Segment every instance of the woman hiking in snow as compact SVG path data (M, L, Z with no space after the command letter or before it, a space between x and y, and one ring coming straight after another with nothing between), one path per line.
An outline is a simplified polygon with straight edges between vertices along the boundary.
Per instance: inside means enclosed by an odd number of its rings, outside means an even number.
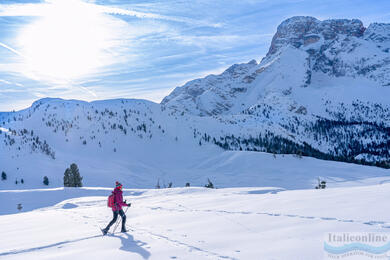
M116 187L112 193L113 202L112 207L113 214L113 218L106 228L102 230L103 234L106 235L111 226L116 222L119 213L120 217L121 215L122 221L122 225L121 232L127 232L125 225L126 221L126 216L121 206L125 206L130 207L131 203L126 203L126 201L123 201L122 190L122 184L117 181L116 183Z

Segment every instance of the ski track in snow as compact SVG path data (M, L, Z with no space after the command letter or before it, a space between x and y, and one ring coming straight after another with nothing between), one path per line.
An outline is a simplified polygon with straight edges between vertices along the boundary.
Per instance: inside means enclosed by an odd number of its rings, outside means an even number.
M204 255L208 257L216 257L220 258L225 259L237 260L237 258L221 255L217 253L206 250L199 247L194 246L180 241L178 240L172 239L165 235L158 234L149 230L145 229L138 228L136 229L129 227L131 231L140 233L139 231L150 236L155 237L153 238L163 239L177 246L182 246L190 250L191 251L195 251Z
M227 218L225 216L217 214L220 213L230 215L230 214L255 215L264 215L272 217L279 217L298 218L311 220L332 221L342 222L349 223L355 223L373 226L377 226L381 228L390 228L390 222L379 221L373 220L366 221L362 221L350 219L340 219L332 217L305 216L293 214L284 214L278 213L260 212L238 211L215 210L211 210L207 209L203 210L195 209L191 209L180 204L177 204L177 206L187 209L185 210L180 210L171 208L155 207L142 207L147 208L151 210L162 210L178 212L188 212L186 211L196 212L213 213L225 218L227 220L243 227L249 231L254 232L242 224Z
M94 238L101 237L101 235L96 235L94 236L93 236L82 238L71 240L67 240L60 242L55 243L43 246L42 246L31 248L17 250L7 251L9 252L0 253L0 256L13 255L23 253L33 252L34 251L46 249L54 247L58 247L66 244L73 243Z
M144 228L135 228L128 225L126 225L126 226L129 230L134 232L140 234L141 236L146 234L148 236L154 239L157 238L157 239L161 239L175 246L187 248L191 253L193 251L201 254L209 258L211 257L215 258L216 257L224 259L237 260L237 258L232 257L223 255L207 250L201 248L175 239L173 239L165 235L160 234L156 233ZM109 233L109 235L120 234L122 233L120 232L117 232L113 233ZM100 225L94 225L97 227L100 229ZM82 215L78 213L77 213L74 213L80 216ZM86 216L81 216L84 217L88 217Z

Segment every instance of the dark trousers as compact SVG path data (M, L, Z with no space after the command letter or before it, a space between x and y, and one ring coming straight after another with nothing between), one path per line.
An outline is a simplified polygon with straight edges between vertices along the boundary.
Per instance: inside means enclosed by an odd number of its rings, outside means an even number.
M113 218L106 228L107 232L111 226L117 221L118 215L119 214L121 216L122 220L122 230L125 230L126 216L123 210L122 209L118 211L113 211Z

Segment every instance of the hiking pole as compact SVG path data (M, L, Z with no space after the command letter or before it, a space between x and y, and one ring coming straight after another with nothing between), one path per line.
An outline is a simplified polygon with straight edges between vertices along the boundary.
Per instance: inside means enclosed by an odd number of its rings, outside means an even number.
M115 226L113 231L112 234L114 234L117 227L121 221L120 219L118 222L117 220L116 226Z
M115 226L113 231L112 234L114 234L116 229L117 229L117 228L119 224L120 222L121 224L122 218L121 216L121 219L118 223L118 220L116 226ZM126 216L127 211L129 207L128 206L124 213Z

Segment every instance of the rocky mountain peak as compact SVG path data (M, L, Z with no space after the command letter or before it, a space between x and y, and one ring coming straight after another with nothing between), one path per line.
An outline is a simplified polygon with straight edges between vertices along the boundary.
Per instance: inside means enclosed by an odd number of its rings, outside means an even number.
M177 88L160 103L165 107L170 108L176 111L202 116L233 115L260 110L265 113L264 106L270 106L281 113L308 114L313 113L309 108L311 97L310 91L325 91L318 96L318 104L323 104L322 95L327 95L326 99L334 99L328 95L337 89L346 93L345 98L351 101L351 91L356 95L355 99L366 99L366 95L361 96L361 93L377 91L383 91L382 87L390 86L390 24L374 23L366 29L361 21L356 19L334 19L321 21L313 17L297 16L284 21L278 26L267 55L258 64L255 60L245 63L232 65L220 75L210 75L204 78L191 81L182 86ZM353 85L354 89L344 90ZM356 91L360 86L365 90Z
M364 35L365 38L373 41L379 43L386 42L390 42L390 24L382 23L372 23L374 24L370 24L370 25L365 32Z
M351 20L347 19L333 19L321 21L313 17L305 16L295 16L284 21L278 26L277 31L272 40L268 55L276 53L280 48L287 45L291 45L297 48L319 41L322 37L325 40L333 40L339 35L362 37L365 30L365 28L360 20L354 19Z

